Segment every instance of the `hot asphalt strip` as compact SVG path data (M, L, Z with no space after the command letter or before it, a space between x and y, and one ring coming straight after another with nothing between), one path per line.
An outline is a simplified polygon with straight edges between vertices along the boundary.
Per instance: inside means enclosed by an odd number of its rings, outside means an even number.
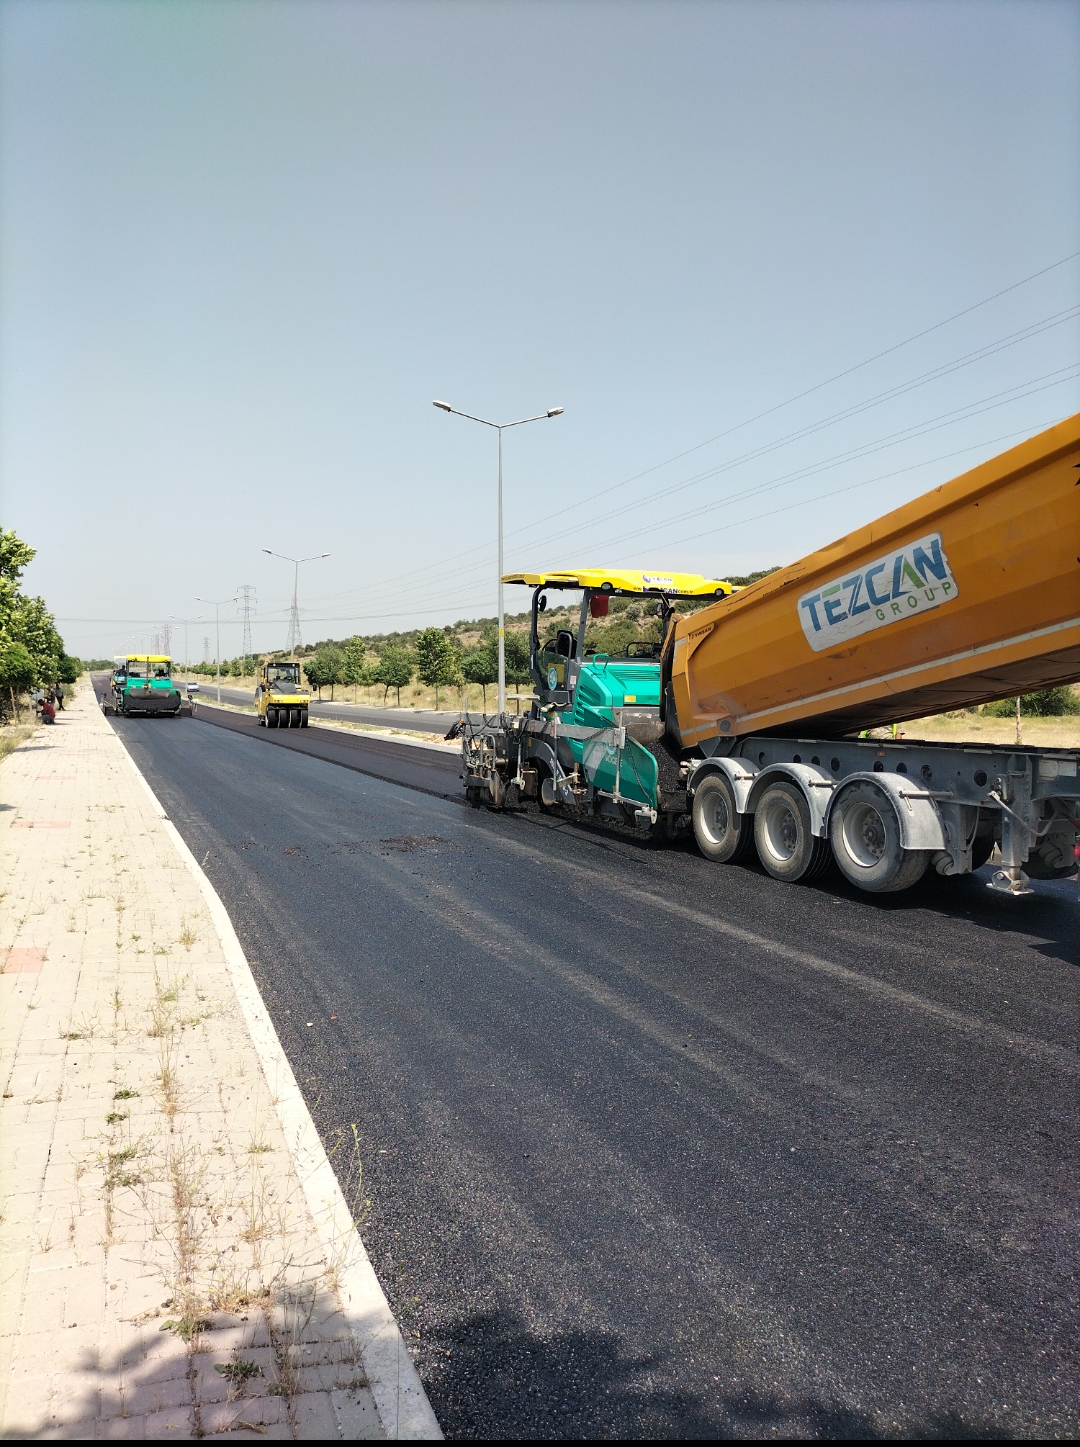
M689 844L663 846L526 812L502 816L461 804L450 775L424 793L199 720L116 720L117 730L227 906L317 1125L328 1145L357 1123L368 1213L361 1232L447 1436L1076 1436L1080 1421L1075 1345L1078 1325L1076 1104L1080 1065L1076 1044L1080 918L1074 882L1041 886L1026 900L990 895L982 877L936 879L895 898L861 896L832 875L812 889L778 885L754 867L712 867Z

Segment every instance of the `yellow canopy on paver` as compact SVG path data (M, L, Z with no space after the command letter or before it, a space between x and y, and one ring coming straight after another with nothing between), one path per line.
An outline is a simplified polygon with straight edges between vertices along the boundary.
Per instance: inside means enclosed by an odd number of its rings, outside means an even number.
M616 595L659 594L702 598L725 597L736 591L733 584L720 580L709 580L697 574L619 569L585 568L566 571L538 573L525 572L503 576L502 582L565 589L589 589Z

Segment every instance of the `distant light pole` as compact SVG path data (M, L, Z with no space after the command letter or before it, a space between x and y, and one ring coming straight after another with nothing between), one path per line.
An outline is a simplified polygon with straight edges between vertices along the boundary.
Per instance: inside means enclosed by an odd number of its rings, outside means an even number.
M551 408L545 413L504 424L498 424L471 414L459 411L443 401L435 400L432 405L450 414L473 420L497 430L498 434L498 696L497 707L500 717L505 710L505 651L503 561L504 552L503 497L503 430L538 420L545 420L562 414L564 410L561 406Z
M261 549L266 554L294 563L294 585L291 608L289 635L286 648L289 653L293 652L300 641L300 633L297 596L298 592L298 569L300 564L309 561L318 560L330 556L329 552L298 560L286 555L279 554L268 548Z
M197 618L189 619L185 618L181 618L177 615L169 615L173 621L180 621L184 626L184 640L185 638L184 651L185 655L184 666L185 680L189 675L188 657L188 625L193 622L202 621L201 615Z
M236 602L236 597L219 601L211 600L205 600L200 597L196 601L201 601L215 607L215 626L216 630L215 641L215 651L216 655L215 662L216 689L217 703L221 703L220 684L220 631L219 608L227 603Z

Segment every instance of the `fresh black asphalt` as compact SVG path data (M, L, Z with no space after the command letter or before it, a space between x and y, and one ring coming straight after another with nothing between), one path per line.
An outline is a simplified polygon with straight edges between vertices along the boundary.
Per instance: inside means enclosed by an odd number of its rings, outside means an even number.
M326 760L382 779L440 795L458 797L462 791L460 754L442 746L424 746L410 742L397 743L365 734L325 729L267 729L254 716L237 713L200 702L197 707L198 719L260 741Z
M1040 886L1018 901L989 894L983 876L929 881L906 895L873 899L828 878L813 889L779 885L755 868L710 866L690 845L663 846L539 816L478 810L199 719L115 720L117 730L225 902L349 1199L357 1188L352 1122L359 1132L365 1241L448 1437L1075 1436L1080 1426L1077 1362L1077 1015L1080 918L1075 882Z
M458 710L426 710L353 704L344 700L334 701L313 699L309 707L311 718L323 717L339 721L358 722L384 728L444 734L460 716ZM222 686L220 693L222 702L240 706L253 704L254 694L249 690ZM214 683L200 683L199 699L209 704L216 702L217 692ZM478 720L482 715L473 714Z

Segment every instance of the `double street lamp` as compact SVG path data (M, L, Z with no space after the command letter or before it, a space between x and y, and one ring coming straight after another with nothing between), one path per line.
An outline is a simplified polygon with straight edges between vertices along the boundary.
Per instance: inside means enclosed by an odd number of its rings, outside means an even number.
M184 638L185 638L184 651L185 656L184 663L184 668L185 678L187 678L189 671L188 660L189 656L188 651L188 625L193 622L202 621L201 615L197 618L190 619L186 618L181 618L177 615L169 615L173 621L180 621L184 627Z
M505 710L505 647L503 574L504 570L503 477L503 431L508 428L539 420L546 420L562 414L564 410L561 406L551 408L545 413L503 424L499 424L477 416L459 411L443 401L435 400L432 405L450 414L472 420L495 429L498 433L498 706L500 717Z
M196 600L215 607L215 666L217 703L221 703L220 680L220 637L219 614L220 606L236 601L235 597L224 600L205 600L200 597Z
M318 560L331 556L328 552L299 560L285 555L279 554L268 548L261 549L268 555L292 562L294 566L294 586L291 606L289 635L286 648L291 655L300 641L300 632L297 595L298 587L298 569L300 564L309 561Z

